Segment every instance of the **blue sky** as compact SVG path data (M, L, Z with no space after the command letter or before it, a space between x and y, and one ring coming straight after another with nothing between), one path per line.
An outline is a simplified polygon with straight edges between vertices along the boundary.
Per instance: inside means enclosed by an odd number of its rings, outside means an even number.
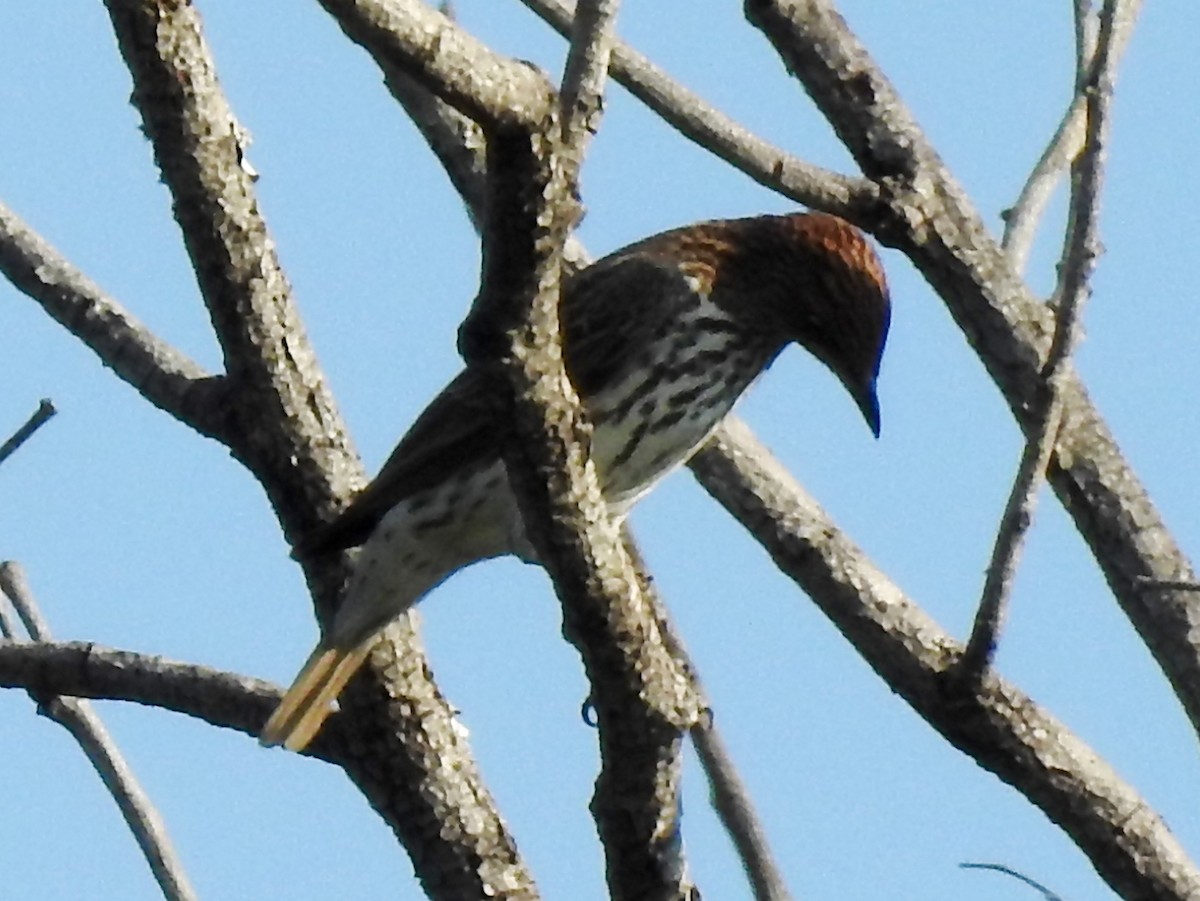
M1080 852L1025 800L947 745L882 683L733 520L682 472L637 510L633 526L713 697L718 721L756 798L796 897L1023 900L1030 890L995 874L957 870L959 861L1003 862L1074 900L1112 897ZM5 335L0 430L6 436L48 395L62 412L0 471L0 557L23 563L57 636L151 652L287 682L316 637L305 588L258 486L225 451L151 408L26 298L0 284L0 334ZM478 284L478 245L456 196L367 59L316 5L210 2L201 4L226 93L250 134L262 205L309 330L368 470L374 471L421 408L458 367L453 334ZM955 635L966 632L1021 443L1010 414L941 304L901 255L884 251L896 313L881 380L884 435L874 442L832 378L798 350L785 355L739 409L761 437L893 579ZM1149 3L1121 70L1101 230L1105 245L1077 363L1099 409L1183 547L1200 547L1196 467L1199 306L1194 301L1199 197L1188 154L1196 142L1199 6ZM130 87L100 3L67 2L0 6L0 197L160 335L215 370L221 361L129 96ZM561 640L559 607L540 570L499 560L459 574L422 604L426 640L438 681L461 711L485 775L546 897L604 898L601 853L586 808L596 771L595 735L577 717L586 689L575 652ZM112 703L97 705L163 814L201 896L215 898L420 897L406 857L339 771L172 714ZM1143 792L1193 854L1200 852L1200 777L1194 737L1161 675L1119 611L1082 542L1048 493L1026 551L998 661L1002 673L1054 712ZM1067 105L1072 75L1070 3L920 4L857 0L840 6L994 229ZM0 693L0 873L11 898L158 898L157 890L115 808L76 746L19 692ZM653 232L696 219L789 209L790 204L717 163L614 88L585 171L583 240L596 256ZM739 121L808 160L853 173L853 163L761 37L740 20L740 3L627 3L621 35ZM496 49L560 72L564 45L516 2L457 0L459 20ZM692 867L707 898L749 897L726 839L712 820L700 771L688 765L684 827ZM1043 294L1053 282L1062 203L1048 216L1029 274Z

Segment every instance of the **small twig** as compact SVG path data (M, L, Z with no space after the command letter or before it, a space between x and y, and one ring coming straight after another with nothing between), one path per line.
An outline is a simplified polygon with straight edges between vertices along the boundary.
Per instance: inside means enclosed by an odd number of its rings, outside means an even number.
M570 45L560 89L561 126L564 148L578 163L586 147L589 137L597 131L602 113L604 91L614 39L615 23L621 0L580 0L573 22Z
M1112 87L1111 53L1115 0L1105 0L1094 57L1079 87L1086 98L1087 128L1084 153L1079 158L1073 184L1070 226L1066 237L1056 296L1059 300L1056 328L1043 370L1042 410L1035 411L1018 471L1003 514L970 639L955 674L973 684L989 664L1002 625L1023 540L1031 524L1038 491L1052 452L1063 410L1061 386L1069 369L1068 363L1078 338L1080 311L1090 289L1088 285L1100 251L1097 225Z
M766 833L754 807L749 790L737 771L729 751L716 727L711 713L691 728L690 736L709 785L710 799L720 821L733 842L739 858L750 882L756 901L789 901L791 896L768 845Z
M1083 148L1085 139L1086 99L1078 87L1084 80L1089 62L1093 58L1097 34L1096 18L1091 12L1091 0L1075 0L1076 90L1064 116L1045 150L1030 174L1013 206L1004 213L1005 227L1001 245L1016 273L1024 272L1039 223L1060 179ZM1115 63L1122 55L1133 32L1132 25L1136 4L1127 4L1114 21L1110 55Z
M7 594L0 590L0 639L11 642L19 640L18 625L10 609L10 605L7 601Z
M58 412L50 399L42 399L37 409L23 425L7 440L0 447L0 463L2 463L26 441L32 436L34 432Z
M963 869L980 869L996 871L1013 877L1041 892L1047 901L1063 901L1062 897L1045 886L1015 870L1006 866L997 864L964 862L958 865Z
M800 203L850 218L858 211L869 209L879 195L878 187L865 179L849 177L808 163L756 135L674 80L646 57L622 42L616 41L612 44L611 75L640 101L682 135L766 187ZM520 0L533 12L563 36L571 35L575 6L561 0Z
M689 678L693 691L705 712L688 731L709 785L711 803L722 825L730 837L757 901L790 901L791 896L769 847L765 829L756 811L748 788L738 773L732 757L717 728L711 705L696 668L655 586L631 532L626 525L622 530L622 537L644 595L653 607L663 641Z
M143 789L101 720L86 700L38 692L31 689L29 695L37 704L39 713L64 726L77 741L95 768L115 801L149 865L165 897L171 901L194 901L197 896L174 849L161 816ZM50 641L51 637L49 628L29 588L23 569L15 562L5 562L0 565L0 591L11 601L34 642ZM6 638L11 626L11 622L5 625Z
M32 596L22 567L15 562L6 561L0 564L0 591L10 602L17 613L26 632L33 641L51 640L49 627Z

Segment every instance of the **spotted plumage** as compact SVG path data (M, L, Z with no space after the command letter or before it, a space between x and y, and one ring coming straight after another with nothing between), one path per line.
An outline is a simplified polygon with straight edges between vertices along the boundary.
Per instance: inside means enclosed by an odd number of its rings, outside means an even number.
M788 343L798 342L826 365L848 390L875 433L879 425L875 383L891 312L879 258L861 233L839 218L820 213L705 222L655 235L609 255L563 283L561 309L565 365L594 427L591 454L612 516L623 519L639 498L699 448L741 395ZM364 544L344 599L331 625L262 733L262 742L301 749L318 730L340 689L365 658L378 631L453 572L476 561L509 553L534 560L499 454L500 431L479 373L468 369L455 378L422 413L372 482L336 520L296 545L298 557Z

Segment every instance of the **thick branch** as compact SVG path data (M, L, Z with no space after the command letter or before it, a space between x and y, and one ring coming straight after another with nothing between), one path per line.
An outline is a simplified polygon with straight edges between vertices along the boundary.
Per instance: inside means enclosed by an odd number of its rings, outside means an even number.
M864 556L741 423L734 420L725 423L690 465L704 487L755 535L783 572L795 580L896 693L954 745L1025 795L1072 838L1118 895L1131 898L1184 899L1200 894L1200 874L1158 816L1096 753L1022 693L992 673L981 679L976 695L957 692L951 670L963 649Z
M666 647L602 497L586 448L590 431L566 374L558 344L558 296L561 250L577 210L556 144L557 122L551 118L539 133L493 133L488 136L488 169L492 190L485 233L483 290L459 336L468 364L495 367L511 387L511 411L504 412L515 425L505 449L505 460L530 539L553 580L564 610L564 632L582 655L598 720L602 764L592 808L606 853L609 884L615 898L688 897L677 832L682 733L699 715L689 682Z
M769 850L764 831L750 797L721 738L710 710L689 731L708 780L714 807L732 839L759 901L780 901L789 897L778 868ZM463 200L472 221L482 231L487 192L486 151L482 130L467 118L433 96L420 83L401 73L389 71L386 78L394 96L400 101L425 136ZM640 581L642 593L654 607L660 631L672 654L683 664L702 707L710 708L697 674L638 553L627 528L622 535ZM564 271L574 271L588 264L590 256L574 235L568 237L563 259Z
M416 79L440 98L484 126L537 128L547 114L544 77L532 66L498 55L446 17L418 0L319 0L351 40L363 47L382 69L397 68Z
M361 484L361 471L306 338L253 193L253 179L243 161L246 139L223 96L194 9L180 0L106 0L118 42L134 81L133 95L165 183L173 195L175 211L236 390L229 392L234 426L228 445L263 484L287 536L303 535ZM364 794L406 846L431 897L456 901L475 897L534 898L534 889L480 776L451 709L434 684L412 626L406 619L387 631L372 655L370 665L342 696L355 737L344 765ZM321 617L330 611L348 571L348 559L310 563L305 571Z
M1024 428L1029 426L1029 409L1040 389L1042 367L1052 331L1050 312L1030 295L982 224L972 205L913 121L894 89L828 2L820 0L746 0L747 16L765 33L833 125L861 167L885 189L883 218L858 221L886 242L904 251L942 298ZM1173 538L1073 372L1069 372L1063 386L1064 417L1050 468L1051 484L1099 563L1119 603L1165 672L1195 728L1200 731L1200 611L1186 592L1155 588L1152 582L1197 581L1191 565Z

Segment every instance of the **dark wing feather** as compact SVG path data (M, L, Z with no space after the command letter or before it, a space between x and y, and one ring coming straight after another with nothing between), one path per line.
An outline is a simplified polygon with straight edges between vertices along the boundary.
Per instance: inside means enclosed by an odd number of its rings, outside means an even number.
M486 387L479 373L467 370L461 373L429 404L394 450L376 477L334 520L319 527L295 545L292 556L300 558L331 552L363 543L388 511L402 500L445 479L450 473L485 459L496 447L494 413L485 396Z
M649 361L639 359L639 353L649 353L651 343L645 336L669 332L682 307L694 299L694 290L677 266L642 251L642 244L601 259L564 283L561 316L564 337L564 361L573 384L584 400L602 392L607 386L617 383L631 369Z
M570 278L563 286L562 325L565 336L564 360L576 389L585 400L623 377L630 368L639 364L637 352L648 347L641 334L663 332L694 291L676 267L639 251L635 249L617 252ZM488 387L480 373L468 369L457 376L427 407L392 453L375 479L332 521L317 528L294 546L293 557L304 558L362 544L390 509L405 498L440 481L456 470L481 462L497 450L495 413L486 396Z

